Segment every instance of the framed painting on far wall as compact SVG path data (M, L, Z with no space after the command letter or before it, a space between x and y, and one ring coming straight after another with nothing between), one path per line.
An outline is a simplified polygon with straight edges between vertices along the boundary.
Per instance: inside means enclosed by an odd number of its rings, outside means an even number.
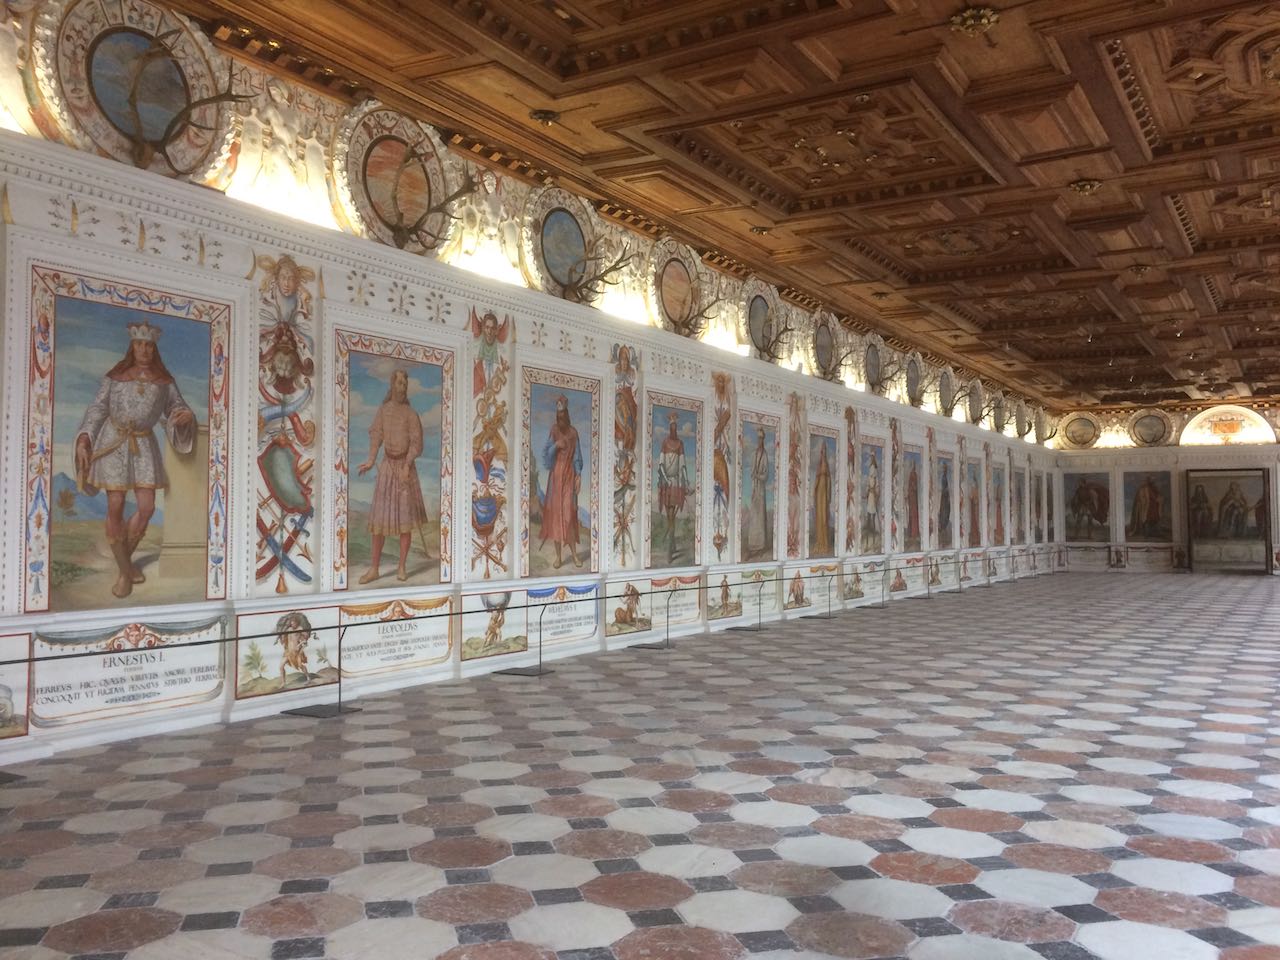
M1271 572L1271 544L1269 490L1269 471L1264 468L1188 470L1186 474L1186 500L1189 556L1191 571Z

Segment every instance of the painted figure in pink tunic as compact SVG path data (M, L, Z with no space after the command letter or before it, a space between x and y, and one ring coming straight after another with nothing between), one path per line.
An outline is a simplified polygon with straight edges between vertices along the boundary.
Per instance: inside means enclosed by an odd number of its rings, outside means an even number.
M548 472L547 487L541 511L541 548L549 539L554 544L556 553L555 568L560 568L563 562L562 548L568 546L574 565L581 568L582 562L577 551L581 533L578 509L578 502L583 464L578 432L570 421L567 398L562 395L556 399L556 419L550 428L543 449L543 466Z
M427 514L415 462L423 451L423 432L420 417L408 401L408 376L405 370L394 370L389 389L369 428L370 453L367 461L357 468L362 477L377 464L375 487L368 522L371 539L371 556L369 568L358 582L365 585L381 577L380 562L386 536L399 538L399 557L397 580L408 580L407 561L414 531L418 532L426 552L425 534L422 530ZM384 454L378 462L379 449Z
M678 414L673 411L668 414L669 430L660 447L660 457L657 468L659 507L666 517L668 541L668 563L674 563L676 551L676 517L684 509L686 498L690 492L684 442L678 436Z

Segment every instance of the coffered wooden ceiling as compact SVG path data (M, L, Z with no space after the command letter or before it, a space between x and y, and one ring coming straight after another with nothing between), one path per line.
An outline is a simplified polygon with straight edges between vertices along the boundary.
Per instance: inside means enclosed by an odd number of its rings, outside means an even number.
M728 264L808 295L858 324L1044 401L1052 408L1280 397L1280 2L1195 0L992 0L999 20L987 33L953 30L961 0L178 0L223 42L334 88L339 77L457 135L457 142L549 174L649 230L668 230ZM556 110L559 121L544 127L530 113Z

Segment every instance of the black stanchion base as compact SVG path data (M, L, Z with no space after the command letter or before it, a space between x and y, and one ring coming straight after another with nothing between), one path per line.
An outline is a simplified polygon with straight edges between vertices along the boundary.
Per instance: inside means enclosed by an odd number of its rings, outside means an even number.
M726 632L761 632L762 627L756 626L750 626L741 625L737 626L733 626L726 629Z
M288 715L323 719L336 717L343 714L361 712L361 708L344 704L331 703L327 704L319 704L295 708L283 711L283 715Z
M798 619L822 619L824 620L835 619L835 614L810 614L808 615L803 615Z
M12 784L27 779L21 775L0 771L0 785Z
M671 648L670 643L665 642L641 643L632 645L627 649L654 650L665 650Z
M527 677L536 677L555 672L551 669L537 664L537 666L519 667L515 667L494 671L495 674L500 675Z

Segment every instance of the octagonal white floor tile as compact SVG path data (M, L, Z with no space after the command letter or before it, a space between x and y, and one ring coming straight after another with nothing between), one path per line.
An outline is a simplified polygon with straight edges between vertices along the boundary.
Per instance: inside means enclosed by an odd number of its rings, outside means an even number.
M999 790L971 790L957 793L955 797L965 807L1013 813L1037 811L1043 808L1044 802L1031 795Z
M1203 895L1227 892L1233 889L1235 879L1201 864L1155 858L1140 858L1112 863L1111 872L1120 877L1137 885L1168 892L1195 895Z
M1145 806L1151 804L1151 797L1133 790L1123 788L1093 785L1066 786L1060 790L1063 795L1079 802L1111 806Z
M651 798L662 792L664 788L657 782L628 777L594 779L582 785L581 792L588 794L613 799L640 798Z
M821 815L811 807L792 803L774 801L739 803L729 809L730 814L736 821L763 826L778 827L807 826Z
M617 909L584 902L543 906L518 915L507 922L514 939L532 943L558 951L606 947L636 929L626 913Z
M932 886L887 878L873 878L864 880L846 881L829 892L829 896L850 912L897 920L946 915L954 904L950 898Z
M1229 915L1228 925L1232 928L1241 931L1259 942L1272 945L1280 945L1280 909L1269 907L1261 907L1237 911L1232 911Z
M1272 875L1280 875L1280 850L1274 849L1246 850L1238 854L1238 859L1245 865Z
M863 842L836 837L821 835L822 836L785 838L775 846L775 852L785 860L816 866L833 867L863 865L870 863L878 854L875 850Z
M420 778L420 774L415 770L395 767L381 767L350 771L339 776L338 780L341 784L364 788L375 787L389 787L400 786Z
M1217 948L1182 931L1127 921L1111 921L1082 925L1077 932L1076 942L1103 960L1136 960L1140 958L1158 958L1162 960L1217 960L1219 954Z
M493 807L524 805L531 805L546 797L547 793L544 789L520 785L499 785L476 788L462 792L461 797L464 802ZM596 782L613 782L611 781L592 781Z
M491 878L496 882L519 887L532 891L537 890L580 886L599 875L599 871L590 860L558 854L537 854L537 855L509 857L489 867Z
M1202 780L1169 780L1161 783L1161 787L1177 795L1194 798L1233 801L1248 799L1252 797L1252 791L1239 786L1218 781Z
M333 892L352 896L365 901L400 900L413 899L424 896L447 885L445 871L425 864L398 861L394 862L365 864L340 874L331 881L331 888ZM270 895L261 897L262 901L270 899Z
M851 748L859 755L888 759L912 759L922 757L925 753L918 748L906 745L876 742L855 744Z
M731 794L756 793L763 793L774 785L773 781L766 777L734 771L714 771L696 775L690 782L694 788Z
M1042 737L1029 740L1029 745L1037 749L1053 751L1061 751L1086 754L1096 752L1101 749L1101 745L1092 741L1082 739L1059 737Z
M698 844L679 844L677 845L653 847L639 854L635 859L643 870L681 878L726 875L742 865L742 861L730 851Z
M1167 773L1171 770L1169 766L1149 760L1123 757L1099 757L1088 760L1089 765L1098 769L1110 772L1149 776Z
M333 839L333 846L357 852L396 850L404 850L429 841L435 837L434 830L427 827L398 823L356 827L336 834Z
M1031 869L1012 869L984 872L973 883L997 898L1040 907L1051 907L1091 903L1096 895L1096 889L1070 876Z
M181 931L129 951L129 960L173 960L176 956L188 960L252 960L270 957L271 942L268 938L233 929L200 931ZM6 952L5 957L14 960L41 960L54 957L63 958L67 954L51 951L44 953L26 953L19 950L16 956Z
M936 827L932 828L915 828L908 830L899 837L900 841L922 852L963 859L992 856L998 856L1005 848L1006 844L989 835L969 830Z
M474 828L478 834L501 838L513 843L525 842L550 841L562 836L572 830L566 818L532 813L519 813L492 817L475 824Z
M531 768L525 764L491 760L489 761L479 761L461 765L454 770L454 776L479 780L505 780L514 779L530 772Z
M916 779L940 783L951 783L970 782L978 779L981 775L969 768L944 764L915 764L900 767L899 772L906 776Z
M134 809L108 810L74 816L65 821L63 828L76 833L89 834L123 833L159 824L164 815L162 811L140 808Z
M1075 772L1069 768L1058 764L1024 761L1005 761L994 764L1003 773L1008 775L1038 779L1069 779L1075 777Z
M731 890L699 893L680 904L676 909L691 926L703 927L727 933L742 933L783 929L800 915L798 910L784 898L743 890Z
M921 799L890 794L867 794L850 797L844 805L855 813L891 819L903 819L930 816L937 809Z
M457 934L453 925L414 916L409 917L362 920L329 934L326 941L327 954L336 957L376 957L380 960L420 960L424 957L436 956L457 945Z
M625 808L612 812L603 818L611 828L645 835L666 834L684 834L697 827L699 822L693 814L661 807L645 807Z
M1107 826L1078 821L1057 820L1027 822L1020 831L1042 842L1087 849L1100 849L1110 847L1123 847L1129 837Z
M44 927L66 922L98 910L107 899L107 894L89 887L25 891L0 900L0 928L21 928Z
M822 736L829 736L849 740L872 740L880 736L880 731L868 727L842 724L824 724L813 727L815 734Z
M1243 834L1241 828L1221 820L1214 818L1175 813L1146 814L1139 818L1139 824L1162 835L1189 839L1208 840L1220 840L1238 838ZM1257 810L1249 812L1256 816Z
M279 893L280 880L257 874L206 877L184 882L161 891L155 907L184 914L197 913L242 911L254 905L268 901Z
M224 804L210 808L203 817L206 821L224 827L266 823L293 815L299 812L301 804L278 800L251 801Z
M908 951L909 960L1043 960L1043 956L1023 944L997 940L970 934L928 937L920 940Z
M261 860L291 848L290 839L272 834L243 834L222 836L188 845L183 852L183 858L204 864L231 863Z

